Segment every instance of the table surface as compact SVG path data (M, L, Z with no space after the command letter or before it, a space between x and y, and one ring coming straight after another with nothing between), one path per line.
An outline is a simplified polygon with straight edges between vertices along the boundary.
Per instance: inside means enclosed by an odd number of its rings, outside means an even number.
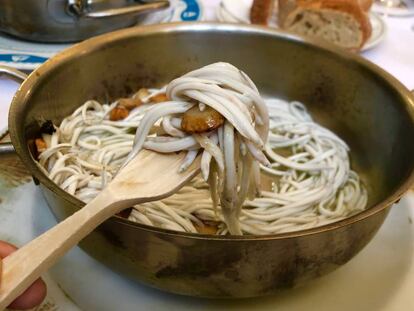
M45 276L49 287L49 294L46 303L42 306L42 310L101 310L146 310L150 308L157 310L252 310L316 310L320 311L337 310L397 311L402 310L414 310L414 268L413 264L414 252L414 229L412 225L414 200L414 194L409 194L393 210L378 234L370 244L348 264L329 275L319 279L305 287L285 292L273 297L235 301L202 300L166 294L129 281L114 273L91 258L77 247L66 256ZM46 205L38 189L31 183L20 183L11 185L4 172L6 165L0 162L0 237L20 245L25 243L42 232L53 226L56 222ZM375 63L396 77L409 89L414 89L414 18L402 18L386 17L388 32L384 42L371 50L364 52L362 56ZM18 83L0 79L0 131L6 127L8 106L17 87ZM220 0L203 0L205 20L214 20L215 16L214 11ZM15 223L21 225L16 229Z

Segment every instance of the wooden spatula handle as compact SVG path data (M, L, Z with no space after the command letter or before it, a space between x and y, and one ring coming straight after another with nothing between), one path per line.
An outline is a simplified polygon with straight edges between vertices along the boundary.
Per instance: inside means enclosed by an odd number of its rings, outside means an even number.
M0 310L4 309L15 299L21 294L43 273L47 270L65 253L74 246L102 222L110 217L115 213L127 207L128 202L119 202L113 203L113 199L110 193L104 191L83 208L68 218L12 254L4 259L1 275L0 284Z
M125 166L102 192L82 209L26 245L3 260L3 269L0 280L0 310L4 309L44 272L48 269L64 254L104 221L125 208L142 203L162 199L174 193L199 172L200 164L200 157L183 173L178 172L186 153L172 154L160 154L149 151L143 150Z

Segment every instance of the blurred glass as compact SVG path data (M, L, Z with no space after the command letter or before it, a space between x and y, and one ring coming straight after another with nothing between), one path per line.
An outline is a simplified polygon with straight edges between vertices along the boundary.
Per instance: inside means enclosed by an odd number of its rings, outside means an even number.
M390 8L401 8L405 6L406 6L403 0L376 0L375 2L383 6Z

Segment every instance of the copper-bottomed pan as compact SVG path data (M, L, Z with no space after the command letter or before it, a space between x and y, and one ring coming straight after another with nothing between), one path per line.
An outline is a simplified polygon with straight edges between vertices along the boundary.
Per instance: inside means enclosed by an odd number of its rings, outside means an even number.
M119 217L114 217L104 223L80 244L84 250L114 270L154 287L179 294L207 297L250 297L271 294L281 289L293 287L327 273L344 264L359 252L373 237L383 222L391 206L408 190L413 179L414 155L414 99L407 89L383 70L358 56L335 48L316 44L278 31L249 26L214 24L169 24L123 30L91 39L66 50L37 69L23 82L12 103L9 118L9 129L15 150L39 184L50 207L58 220L64 219L83 206L82 202L59 188L38 168L30 150L33 139L38 133L40 120L51 120L57 124L87 100L93 98L104 101L126 96L141 87L160 86L188 71L216 61L228 61L245 71L257 85L263 95L301 101L306 105L317 120L337 133L350 145L352 165L361 175L369 190L369 209L340 222L304 231L263 236L213 236L181 233L140 225Z

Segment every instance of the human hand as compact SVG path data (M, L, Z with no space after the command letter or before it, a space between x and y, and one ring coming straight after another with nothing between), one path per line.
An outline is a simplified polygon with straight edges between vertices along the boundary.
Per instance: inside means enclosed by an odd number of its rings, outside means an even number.
M46 285L42 279L38 279L20 296L9 306L11 309L24 310L33 308L41 303L44 299L46 295ZM17 249L16 247L6 242L0 241L0 258L4 258L9 255ZM1 269L0 271L0 278L1 276ZM1 278L0 283L1 285Z

